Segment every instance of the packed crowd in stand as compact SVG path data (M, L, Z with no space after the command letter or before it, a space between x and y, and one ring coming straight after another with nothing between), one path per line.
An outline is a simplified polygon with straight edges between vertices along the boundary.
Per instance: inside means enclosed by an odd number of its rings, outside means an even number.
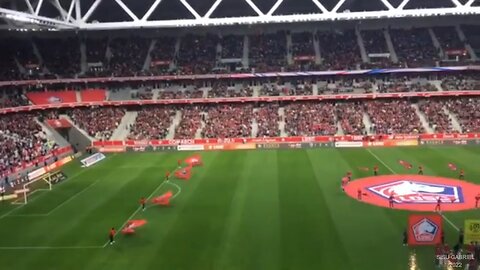
M438 52L433 43L431 36L426 28L413 28L411 29L391 29L390 34L394 48L400 63L403 66L412 68L424 66L435 66L437 61L439 60Z
M240 35L227 35L221 38L222 52L222 59L238 59L243 57L243 55L244 37Z
M408 101L404 100L399 100L383 101L379 100L377 101L372 101L365 104L366 111L370 117L372 123L371 132L374 132L378 134L414 134L424 132L421 122L414 109Z
M339 122L344 134L359 135L366 135L365 125L363 119L364 116L363 113L364 110L361 102L353 102L351 103L337 103L335 106L335 112L337 117L337 121Z
M164 139L168 135L169 129L172 123L173 118L175 115L175 109L168 107L145 107L140 110L137 115L135 123L130 127L130 134L128 135L128 139L137 140L160 139Z
M181 112L182 117L178 125L175 130L175 139L190 139L195 138L199 129L201 129L202 124L202 120L204 117L202 114L202 107L198 106L193 106L186 108L182 109Z
M78 38L74 37L57 38L43 37L39 35L32 39L22 38L14 38L2 44L0 56L0 80L5 80L70 77L125 76L174 74L196 74L232 72L248 69L257 72L289 70L289 71L326 70L354 70L360 68L426 67L460 65L471 63L472 55L465 45L470 44L475 52L480 50L480 37L477 26L464 25L459 29L464 31L465 37L453 26L439 27L426 27L406 29L388 28L372 30L359 30L360 38L353 29L324 30L299 32L287 30L278 31L274 33L250 32L242 34L197 34L148 36L142 37L140 32L135 36L106 37L101 35ZM363 42L369 63L362 60L359 41ZM393 55L388 45L389 38L399 62L393 62ZM85 45L86 71L82 63L82 44ZM287 36L291 36L291 44L287 45ZM434 43L434 39L439 41L439 50ZM248 67L244 61L248 53ZM290 54L293 62L287 61ZM317 45L320 54L315 53ZM246 36L250 42L244 43ZM176 52L177 40L179 47Z
M257 123L258 127L256 137L276 137L280 136L280 132L279 125L280 117L278 111L280 107L277 103L273 104L262 104L254 113L254 117Z
M57 75L61 77L71 78L80 72L80 41L76 38L68 38L64 39L35 39L34 41L38 48L42 56L44 62L43 63L51 74Z
M443 52L446 56L446 58L457 57L462 61L470 58L470 56L466 50L465 46L465 42L461 41L459 36L454 26L448 26L446 27L434 27L433 30L438 40L441 45Z
M255 69L256 72L276 71L282 70L281 69L286 66L286 56L287 52L286 43L286 34L283 30L273 34L251 35L249 36L250 44L249 56L250 60L250 66Z
M42 130L40 125L34 120L36 115L29 113L20 113L16 114L0 115L0 174L3 175L9 174L11 169L21 165L24 162L28 162L33 161L37 158L45 155L52 149L56 147L56 145L48 141L45 134Z
M147 51L150 44L150 39L143 38L139 37L131 37L129 38L118 38L114 39L110 42L109 46L111 50L111 56L110 60L108 64L109 70L113 76L133 76L141 74L144 66Z
M318 38L320 45L320 52L322 59L322 68L328 70L353 70L357 69L357 65L361 64L362 62L355 32L352 30L348 30L343 32L317 32L316 35Z
M384 34L382 30L369 30L367 31L363 31L361 32L364 42L367 55L371 63L361 65L366 68L377 68L381 67L383 68L394 67L390 59L390 52L387 47L386 40Z
M189 34L182 38L182 40L178 57L178 63L181 74L203 74L211 72L216 65L217 51L217 45L219 40L219 36L210 34L203 36Z
M253 105L249 104L233 104L231 105L224 105L210 106L207 111L208 116L205 122L206 125L202 131L202 137L207 138L233 138L250 137L252 132Z
M428 99L419 103L419 108L421 112L423 112L430 126L435 133L450 133L454 132L453 126L451 121L448 115L444 109L445 105L444 102L437 100L432 100Z
M446 101L446 108L451 112L455 114L463 132L465 133L474 132L480 132L480 99L476 98L460 98Z
M155 45L150 53L151 58L150 69L150 74L159 75L168 73L170 69L170 64L175 61L174 54L175 56L175 45L176 39L172 37L160 37L155 40Z
M331 103L298 102L285 105L285 131L290 136L303 136L326 135L333 135L337 133L337 129L333 112L335 106Z
M69 111L70 116L74 122L74 123L87 132L89 136L93 137L100 140L106 140L110 139L114 131L119 125L121 120L125 114L125 108L103 107L97 107L95 108L79 108Z

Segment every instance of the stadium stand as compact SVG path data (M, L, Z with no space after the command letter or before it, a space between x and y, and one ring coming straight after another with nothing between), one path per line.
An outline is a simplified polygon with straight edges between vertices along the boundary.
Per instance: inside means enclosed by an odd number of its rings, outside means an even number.
M43 58L44 64L51 74L57 76L70 78L75 77L76 74L80 72L80 42L78 38L50 39L37 39L34 40Z
M334 107L333 103L296 102L285 106L285 129L289 136L304 136L327 135L333 135L337 133L337 128L335 122L333 111L334 111Z
M51 150L57 146L53 143L48 141L40 126L35 121L36 114L32 113L17 113L17 114L0 115L0 174L4 175L10 172L10 170L20 165L24 162L29 162L34 160L35 158L46 155Z
M348 103L343 102L335 104L335 111L337 118L337 120L340 124L344 134L355 135L366 135L365 125L363 121L363 117L364 109L361 102L356 102Z
M355 70L362 62L355 32L352 30L348 30L343 32L317 32L315 36L319 39L322 61L322 68L326 70Z
M427 66L431 67L436 65L436 63L439 59L439 55L437 50L434 45L427 28L413 28L411 29L390 29L390 35L397 55L402 66L411 68Z
M175 59L175 45L176 39L172 37L161 37L156 39L155 45L153 49L150 53L151 58L150 69L150 73L156 75L163 74L167 74L170 69L170 65Z
M287 53L286 42L286 34L284 31L280 31L272 34L265 34L251 35L249 36L250 44L249 56L250 60L250 67L255 69L256 72L269 71L277 71L282 69L287 65L286 58Z
M164 139L167 135L175 113L175 109L167 107L145 107L140 110L136 119L136 121L130 128L130 134L128 135L128 139L138 140L159 139Z
M230 105L225 105L211 106L207 108L207 117L205 121L205 126L202 132L203 138L233 138L250 137L252 128L251 123L253 116L253 104L232 104Z
M184 74L203 74L211 72L216 65L216 60L217 52L216 54L217 45L219 41L219 37L215 35L209 35L203 36L188 34L182 38L178 57L179 73Z
M423 128L419 118L416 113L415 110L407 100L398 100L382 101L378 100L378 101L365 102L365 110L368 114L372 122L371 132L378 134L414 134L423 132Z
M444 102L437 100L433 100L427 99L419 103L419 109L425 114L426 118L434 132L439 133L453 133L455 132L452 125L451 121L448 115L444 110L445 104Z
M121 120L125 114L125 109L122 108L103 107L92 108L77 108L67 112L73 120L75 124L84 130L91 136L96 139L101 140L108 140L111 136L120 123Z
M455 114L461 126L463 132L467 133L470 132L480 132L480 100L472 98L460 98L458 99L447 100L446 105L447 109Z
M257 132L256 137L276 137L280 136L280 132L279 125L280 117L278 113L279 108L280 108L279 104L262 104L257 110L254 114L254 117L258 125L258 129Z
M203 119L202 112L202 107L198 106L195 106L182 109L181 112L182 117L180 122L175 131L175 139L190 139L195 138L197 132L201 127L202 117Z

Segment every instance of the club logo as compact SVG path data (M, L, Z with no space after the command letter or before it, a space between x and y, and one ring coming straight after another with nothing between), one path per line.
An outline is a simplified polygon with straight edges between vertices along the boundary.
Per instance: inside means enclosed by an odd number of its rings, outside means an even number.
M63 100L59 97L55 96L52 96L48 98L47 101L52 104L55 104L62 103Z
M405 179L378 185L371 186L366 189L386 199L388 199L393 194L395 203L401 204L402 203L411 203L434 204L440 199L442 203L447 203L451 204L456 203L463 203L464 200L461 186L456 186L439 184L435 184Z
M438 225L434 222L426 218L424 218L412 226L413 234L417 242L432 242L435 238L435 237L438 232Z

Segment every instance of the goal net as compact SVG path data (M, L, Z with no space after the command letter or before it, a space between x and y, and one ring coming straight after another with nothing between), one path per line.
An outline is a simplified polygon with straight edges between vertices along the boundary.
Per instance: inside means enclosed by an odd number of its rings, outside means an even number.
M17 199L12 202L14 204L26 204L31 196L35 193L41 191L47 191L52 190L52 175L51 173L47 173L30 181L23 185L23 188L15 191L16 195L17 195Z

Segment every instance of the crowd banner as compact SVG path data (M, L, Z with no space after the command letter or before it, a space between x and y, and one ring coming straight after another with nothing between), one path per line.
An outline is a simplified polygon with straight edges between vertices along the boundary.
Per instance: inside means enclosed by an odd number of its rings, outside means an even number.
M396 68L374 69L352 70L347 71L343 70L314 71L292 72L275 72L257 73L253 72L249 73L212 74L184 75L170 75L148 76L118 77L75 78L65 79L42 79L32 80L10 81L1 81L0 86L38 85L39 84L47 85L58 84L81 83L98 83L121 82L143 82L154 81L197 80L220 79L278 78L276 77L298 77L321 76L347 75L376 74L409 73L440 72L445 73L455 71L459 71L480 70L480 66L476 65L468 66L445 66L440 69L436 67L410 68Z

